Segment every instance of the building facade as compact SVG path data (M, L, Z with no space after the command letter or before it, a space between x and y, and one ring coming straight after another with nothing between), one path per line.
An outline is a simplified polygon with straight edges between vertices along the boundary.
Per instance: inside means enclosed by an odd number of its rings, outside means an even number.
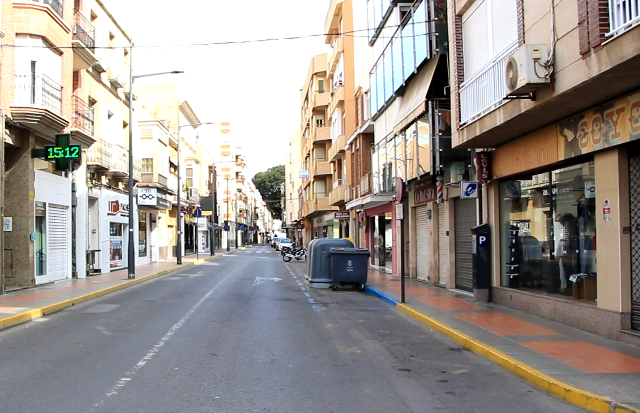
M637 335L624 333L640 330L640 278L635 259L638 241L636 223L640 218L637 206L638 115L639 101L637 72L640 60L636 46L640 32L635 23L639 19L638 10L626 2L588 0L561 4L520 1L497 2L493 0L450 1L449 20L452 63L452 144L458 148L492 149L482 154L492 171L485 169L487 183L483 189L482 220L491 226L493 300L497 303L521 309L608 337L638 342ZM501 30L487 31L497 21Z

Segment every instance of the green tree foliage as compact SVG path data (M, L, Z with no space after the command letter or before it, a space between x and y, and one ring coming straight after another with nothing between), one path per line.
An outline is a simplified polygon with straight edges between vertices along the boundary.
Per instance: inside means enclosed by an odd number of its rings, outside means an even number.
M271 212L273 219L281 219L282 215L282 208L281 201L282 193L281 188L285 181L285 169L284 165L281 165L270 168L266 172L261 172L255 175L252 180L254 184L260 193L263 199L266 203L267 209Z

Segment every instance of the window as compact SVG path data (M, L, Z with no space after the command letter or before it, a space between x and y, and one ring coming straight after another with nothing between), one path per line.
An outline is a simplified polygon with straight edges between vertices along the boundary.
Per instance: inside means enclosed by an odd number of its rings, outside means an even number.
M139 257L147 257L147 231L146 227L147 225L146 216L147 216L146 212L139 212Z
M141 163L142 161L142 173L153 173L153 158L142 158Z
M590 304L597 303L596 221L596 191L595 168L593 162L589 162L530 176L524 179L505 181L500 184L501 245L502 252L501 279L503 286L544 295L556 295Z

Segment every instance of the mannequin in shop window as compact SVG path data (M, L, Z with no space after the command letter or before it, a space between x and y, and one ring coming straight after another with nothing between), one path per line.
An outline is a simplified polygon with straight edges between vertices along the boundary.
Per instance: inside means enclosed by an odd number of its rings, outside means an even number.
M556 243L556 256L558 260L560 284L560 294L570 295L572 290L569 279L570 275L578 273L577 262L578 236L578 220L573 214L567 213L560 213L556 215L556 236L558 241Z

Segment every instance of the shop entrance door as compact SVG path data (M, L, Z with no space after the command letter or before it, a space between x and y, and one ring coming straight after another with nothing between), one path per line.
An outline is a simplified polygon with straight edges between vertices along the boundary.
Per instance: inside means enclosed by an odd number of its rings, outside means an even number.
M640 155L630 157L629 162L630 208L631 238L631 320L632 329L636 330L640 330Z

